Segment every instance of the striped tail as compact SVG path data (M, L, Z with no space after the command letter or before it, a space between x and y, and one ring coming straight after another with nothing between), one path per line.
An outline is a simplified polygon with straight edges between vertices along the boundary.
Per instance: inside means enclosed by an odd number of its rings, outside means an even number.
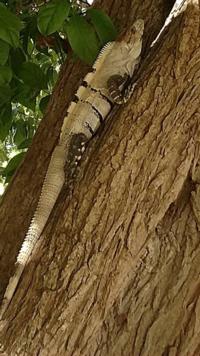
M8 307L11 301L20 279L21 275L30 256L34 247L40 236L44 228L55 203L61 190L64 183L64 168L66 152L66 147L63 145L59 145L55 147L52 155L43 185L38 205L21 248L17 258L16 269L14 275L10 279L4 295L3 301L0 310L0 320Z

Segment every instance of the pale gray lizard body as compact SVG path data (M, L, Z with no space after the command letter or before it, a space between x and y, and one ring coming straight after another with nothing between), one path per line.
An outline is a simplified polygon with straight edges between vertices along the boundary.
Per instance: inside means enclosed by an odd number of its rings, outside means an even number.
M142 45L142 37L144 25L142 20L137 20L134 24L124 40L120 42L112 42L107 44L101 52L93 67L93 71L88 73L84 79L76 94L76 102L72 102L67 111L67 115L64 119L58 144L53 151L43 185L38 205L17 258L16 269L14 274L10 279L4 297L0 312L0 319L1 319L11 300L19 281L21 275L32 251L44 228L51 212L65 181L64 169L67 162L67 168L73 170L81 156L86 142L93 136L110 111L114 102L121 103L125 102L132 92L133 86L127 96L123 97L121 92L127 79L132 77L134 70L138 63Z

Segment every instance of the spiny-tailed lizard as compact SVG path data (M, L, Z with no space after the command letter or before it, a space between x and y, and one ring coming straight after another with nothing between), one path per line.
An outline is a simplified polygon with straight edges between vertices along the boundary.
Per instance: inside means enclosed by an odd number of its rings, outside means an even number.
M58 143L52 154L43 185L38 204L24 241L17 258L16 266L14 275L10 279L3 300L0 310L0 320L2 318L11 301L20 279L22 273L34 247L40 236L44 228L60 192L65 182L65 166L72 171L75 171L76 166L85 148L85 145L96 132L111 110L114 103L121 104L125 103L132 94L135 84L131 84L127 85L139 63L142 44L142 38L144 27L144 23L142 19L138 19L128 31L122 41L116 41L108 43L101 51L90 72L85 77L75 96L75 101L72 101L67 111L67 115L64 119Z

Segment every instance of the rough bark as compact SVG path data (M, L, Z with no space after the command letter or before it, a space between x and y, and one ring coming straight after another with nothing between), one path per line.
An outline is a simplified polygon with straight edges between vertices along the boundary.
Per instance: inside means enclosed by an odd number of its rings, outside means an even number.
M28 152L24 161L11 182L0 206L0 269L0 299L3 295L9 278L12 274L17 255L34 212L36 208L41 189L42 184L52 151L57 141L64 116L68 106L82 79L89 69L81 63L72 60L66 62L61 71L59 79L53 94L45 116L41 123L35 136L31 147ZM138 17L143 17L146 13L146 39L145 44L147 49L157 33L162 26L168 10L168 5L165 4L165 0L145 0L141 5L139 0L133 1L131 5L129 0L123 0L113 1L101 0L96 2L96 7L102 7L113 19L113 20L121 33L126 28Z
M89 145L71 197L64 188L50 219L27 267L12 303L6 315L7 321L1 333L1 341L8 355L132 355L137 356L200 355L200 305L199 301L200 287L200 257L199 234L200 224L199 192L200 172L199 165L200 41L199 24L200 18L198 1L191 1L185 12L175 19L165 31L156 47L150 51L139 72L138 86L129 103L122 108L114 110L103 129ZM151 30L163 22L164 6L159 19L151 17L152 11L147 14L144 58L148 52ZM134 2L132 15L139 18L142 5L146 10L148 1L137 7ZM34 168L27 168L28 162L21 169L27 181ZM19 170L7 194L11 194L20 171ZM33 179L35 186L31 190L34 195L38 185ZM54 91L55 104L58 92ZM130 13L130 4L126 11ZM44 164L47 155L40 164ZM27 197L24 204L28 205ZM46 152L50 152L49 145Z

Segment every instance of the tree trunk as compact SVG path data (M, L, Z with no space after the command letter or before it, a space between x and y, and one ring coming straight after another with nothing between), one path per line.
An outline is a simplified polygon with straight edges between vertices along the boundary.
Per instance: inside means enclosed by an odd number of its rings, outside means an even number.
M166 27L154 47L150 49L150 44L159 32L167 16L167 8L164 0L126 1L118 0L106 5L106 1L97 2L124 28L138 18L145 18L145 28L142 64L137 74L138 85L129 103L113 110L105 125L89 144L71 194L64 188L26 268L12 302L5 316L6 320L1 326L1 342L4 355L102 355L165 356L169 355L200 356L200 239L200 192L199 145L200 63L199 4L197 0L189 1L185 10ZM36 206L42 182L50 155L58 137L63 115L80 79L88 70L79 63L69 63L64 66L45 119L41 124L27 157L15 176L2 202L0 216L2 295L12 271L16 255Z

